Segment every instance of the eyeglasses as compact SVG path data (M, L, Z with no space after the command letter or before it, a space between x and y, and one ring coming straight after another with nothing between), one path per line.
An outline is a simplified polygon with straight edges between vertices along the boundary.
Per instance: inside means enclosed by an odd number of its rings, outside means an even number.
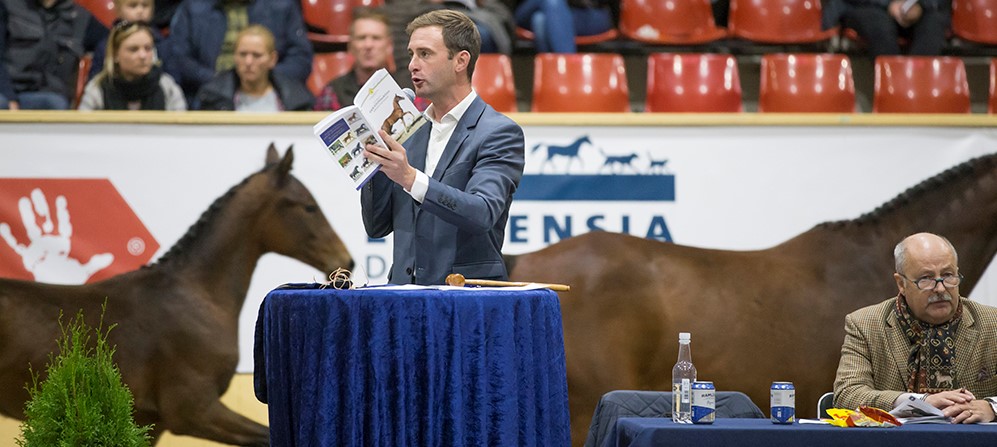
M934 278L927 276L919 278L915 281L908 278L901 273L900 276L916 285L921 290L932 290L936 288L938 283L942 283L945 288L953 288L958 286L963 278L961 273L956 275L950 274L943 275L942 277Z

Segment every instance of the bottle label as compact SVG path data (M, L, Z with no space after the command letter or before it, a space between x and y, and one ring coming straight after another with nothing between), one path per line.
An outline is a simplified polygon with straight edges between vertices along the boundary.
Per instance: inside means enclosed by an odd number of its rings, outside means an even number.
M691 390L691 384L689 379L683 378L681 383L680 394L680 399L683 404L690 403L691 399L690 400Z

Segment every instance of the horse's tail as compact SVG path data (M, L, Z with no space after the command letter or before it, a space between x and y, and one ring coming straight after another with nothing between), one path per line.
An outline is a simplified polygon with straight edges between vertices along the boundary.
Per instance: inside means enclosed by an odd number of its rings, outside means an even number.
M530 152L532 153L537 151L542 145L543 147L543 143L538 143L532 147Z

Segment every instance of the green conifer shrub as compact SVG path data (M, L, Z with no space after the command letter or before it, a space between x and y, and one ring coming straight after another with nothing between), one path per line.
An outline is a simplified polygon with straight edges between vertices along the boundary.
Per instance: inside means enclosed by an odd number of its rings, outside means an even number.
M148 433L153 426L138 427L134 420L133 396L128 388L123 384L119 370L112 360L115 349L107 344L107 335L115 325L102 332L103 318L96 329L86 326L81 310L67 326L63 326L61 313L59 320L62 335L58 342L59 356L50 355L46 368L47 378L39 384L39 375L32 370L32 384L28 388L30 399L25 406L25 420L21 426L21 439L15 440L20 447L145 447L150 445L151 439ZM90 341L93 333L95 342Z

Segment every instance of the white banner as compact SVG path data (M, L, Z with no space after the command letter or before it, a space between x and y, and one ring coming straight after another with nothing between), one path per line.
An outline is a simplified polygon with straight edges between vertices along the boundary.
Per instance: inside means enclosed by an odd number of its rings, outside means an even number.
M973 157L997 151L997 134L991 128L923 128L862 126L756 127L714 127L528 126L526 174L512 209L505 247L507 254L532 251L559 240L593 230L617 231L693 246L727 249L758 249L778 244L822 222L856 218L922 181ZM308 187L356 260L355 277L370 276L370 283L383 283L390 260L390 240L369 240L362 229L358 194L307 125L41 124L2 123L0 133L0 189L0 222L9 225L12 239L26 245L23 198L38 188L55 215L57 195L64 195L67 215L87 216L85 209L102 207L124 213L101 223L112 228L117 220L128 228L106 247L91 247L92 253L112 255L65 259L77 274L94 281L128 258L138 265L166 253L217 197L263 166L265 150L272 141L282 151L293 144L296 157L292 173ZM240 319L240 372L251 372L253 327L260 302L269 290L283 283L320 281L326 275L293 259L271 254L259 262ZM0 242L0 264L28 276L31 260L14 250L6 239ZM995 276L988 272L970 297L985 303L997 305ZM74 247L88 244L85 220L70 238ZM116 191L120 199L100 199L109 191Z

